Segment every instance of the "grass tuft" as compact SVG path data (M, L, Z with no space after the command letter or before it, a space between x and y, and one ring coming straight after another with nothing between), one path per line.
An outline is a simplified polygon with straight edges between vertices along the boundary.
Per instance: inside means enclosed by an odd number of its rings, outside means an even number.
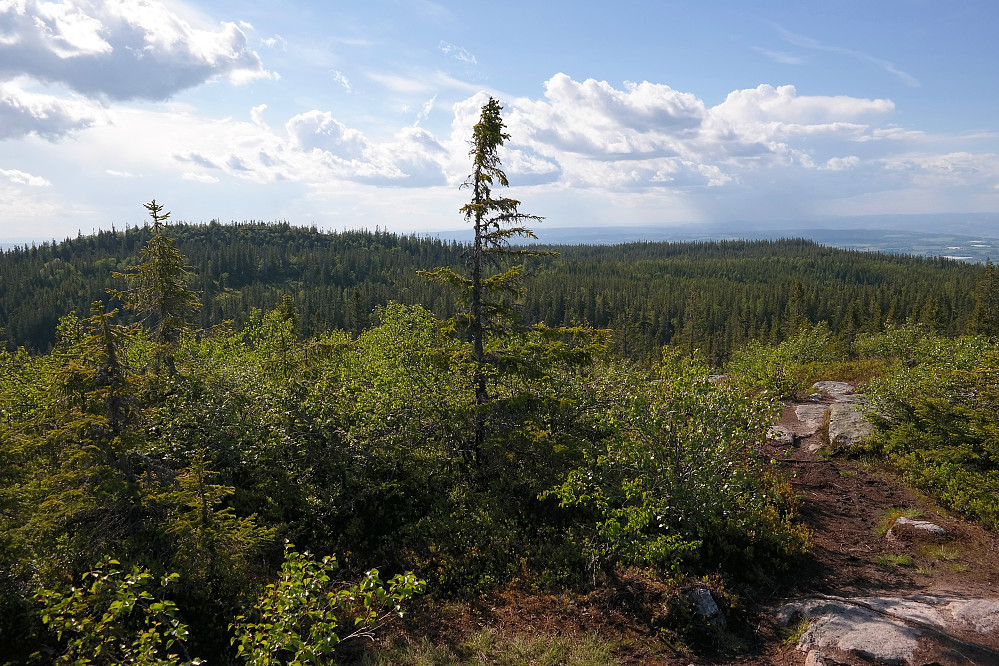
M908 554L897 555L885 554L883 555L875 556L875 562L880 565L893 567L902 566L908 567L913 565L914 561L912 556Z
M892 526L898 517L905 517L911 519L917 519L921 518L925 515L921 509L910 508L890 507L882 516L879 520L876 532L879 536L884 536Z

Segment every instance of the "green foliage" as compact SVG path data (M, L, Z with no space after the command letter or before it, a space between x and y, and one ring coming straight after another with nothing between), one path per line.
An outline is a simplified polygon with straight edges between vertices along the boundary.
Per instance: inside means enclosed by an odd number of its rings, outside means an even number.
M974 294L975 298L975 308L969 321L968 332L995 336L999 336L999 275L990 259L986 264L984 273L976 285Z
M889 459L907 481L933 495L946 506L978 520L995 530L999 524L999 387L999 347L981 336L950 339L929 335L916 338L911 329L900 329L863 342L878 353L895 356L896 364L889 373L872 380L866 391L868 405L865 411L876 428L872 449Z
M176 374L174 350L181 334L189 325L188 319L201 307L198 295L188 287L194 275L185 267L184 257L173 245L173 239L165 236L165 221L171 213L162 213L163 206L153 201L144 205L153 220L153 234L142 251L144 262L125 273L114 273L115 277L124 278L129 286L125 291L109 290L112 295L123 300L127 309L136 311L156 342L160 345L156 352L156 359L164 361L170 375Z
M802 388L801 368L807 364L837 361L838 354L834 344L832 333L825 322L811 326L805 326L797 333L774 347L754 340L734 353L726 371L735 376L737 382L749 389L768 392L786 399Z
M543 323L553 327L585 323L613 330L614 351L639 362L655 362L661 346L672 343L690 353L698 348L713 366L720 366L750 339L773 345L799 330L788 317L810 323L826 321L835 335L846 343L859 334L880 332L886 323L902 325L930 299L936 310L932 324L940 333L955 334L967 330L975 304L975 287L983 275L983 266L944 260L842 251L799 240L702 243L632 243L613 246L559 246L560 257L558 262L523 258L522 285L526 290L518 310L526 324ZM468 243L362 231L323 233L286 224L241 223L197 225L171 224L169 233L196 273L189 286L199 294L201 310L190 318L193 325L206 329L230 319L237 330L248 322L251 310L270 311L288 295L298 310L298 334L312 337L337 328L357 334L369 326L368 313L392 300L425 307L442 319L468 310L455 304L453 292L421 277L417 271L440 265L467 277ZM16 247L0 256L0 322L11 344L46 350L53 345L58 317L73 311L86 314L92 301L105 297L107 288L122 288L112 275L133 269L154 232L148 225L47 243L33 249Z
M465 221L472 223L474 235L467 259L469 275L464 277L449 267L421 274L435 281L458 289L465 312L456 319L466 326L471 336L474 365L472 379L476 409L473 415L473 439L471 443L471 457L480 472L486 463L483 454L487 429L485 408L491 400L487 383L488 365L494 360L486 355L486 345L513 331L512 307L510 300L523 296L522 266L514 266L502 271L491 270L509 255L535 257L556 254L528 249L511 250L509 239L519 237L537 238L523 223L528 220L541 221L540 217L519 212L520 201L505 197L493 198L492 185L509 186L506 174L502 171L498 151L510 137L504 130L499 102L491 97L482 108L479 121L474 127L469 153L474 167L462 186L472 190L472 200L461 208Z
M368 666L456 666L460 664L472 666L615 666L621 663L613 654L614 644L603 640L598 635L576 636L563 634L537 634L505 636L490 627L476 633L461 643L453 646L437 646L425 641L416 644L394 645L373 653L363 663Z
M978 335L968 335L953 337L944 336L918 325L905 325L903 326L890 326L882 333L858 336L854 343L854 350L858 356L885 360L899 363L906 367L927 366L937 367L944 370L973 369L985 353L995 345L984 336Z
M875 562L883 566L896 567L909 567L913 566L914 562L912 555L908 554L882 554L875 557Z
M804 550L807 540L804 530L793 522L789 489L755 460L750 445L762 440L776 405L765 399L747 399L733 387L711 385L705 367L672 352L665 354L659 370L660 379L646 388L631 386L634 395L619 425L619 436L590 451L586 464L570 472L563 483L545 494L558 498L562 506L572 506L592 512L593 520L588 537L594 558L609 557L612 561L654 567L663 572L677 571L682 565L721 566L733 571L749 565L764 568L777 567Z
M237 655L251 666L321 664L329 663L340 641L358 637L369 637L392 616L402 616L404 604L415 595L424 593L426 584L411 573L399 574L385 583L381 580L377 569L369 570L359 583L345 588L330 577L337 568L337 560L330 556L317 561L308 552L298 553L288 544L285 549L285 559L277 582L269 585L258 599L250 616L240 616L232 626Z
M64 589L109 554L129 569L178 572L170 593L194 631L192 651L224 664L241 645L245 658L290 659L301 649L331 650L333 640L372 629L370 609L352 604L345 591L394 611L397 591L420 581L382 582L365 565L415 572L439 594L472 594L510 585L539 589L584 584L590 561L602 567L638 563L667 572L718 570L737 576L752 567L777 568L804 547L787 490L752 453L773 404L707 381L705 365L667 354L653 382L642 368L613 358L616 333L584 324L492 327L483 342L483 358L476 358L473 342L428 308L389 302L372 313L352 314L355 330L316 334L315 292L292 280L271 309L248 309L240 323L189 331L178 322L170 340L139 324L123 324L100 304L87 319L69 315L59 323L51 353L0 353L0 543L2 596L26 645L44 643L31 622L19 622L36 589ZM209 227L204 233L273 233L288 240L300 257L332 262L377 257L370 244L402 253L435 246L383 235L342 237L355 245L339 254L305 247L292 229ZM293 540L315 553L352 553L341 578L364 583L336 585L326 563L296 553L250 613L258 589L274 577L281 560L273 545L279 539ZM228 287L218 294L242 308L255 301ZM276 253L267 260L271 271L283 269ZM146 236L126 234L137 251ZM228 625L238 629L237 643L229 645Z
M81 587L71 587L68 592L42 588L34 597L43 606L42 621L53 632L64 649L58 655L50 655L54 663L82 665L91 664L129 664L148 666L173 666L179 664L200 664L202 660L189 658L183 645L188 636L188 627L179 618L176 604L163 597L164 590L178 578L177 574L167 574L157 580L144 568L133 567L127 572L121 570L119 561L106 558L99 568L84 574Z

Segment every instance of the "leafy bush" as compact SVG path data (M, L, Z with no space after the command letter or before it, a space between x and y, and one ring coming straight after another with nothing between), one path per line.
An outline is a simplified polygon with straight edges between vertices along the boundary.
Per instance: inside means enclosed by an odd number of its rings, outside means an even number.
M319 562L307 552L299 553L287 544L284 563L277 582L269 585L254 606L252 615L238 617L231 627L235 633L233 640L238 656L251 666L325 664L331 659L337 646L344 640L357 637L371 637L382 624L393 616L403 614L403 604L415 595L424 593L426 583L410 573L400 574L385 582L380 579L378 569L370 569L359 583L346 587L334 581L331 576L338 566L336 558L326 556Z
M907 482L932 494L946 506L976 519L993 528L999 528L999 347L981 336L966 336L954 339L931 336L916 341L910 329L899 329L866 341L866 349L894 355L896 364L891 371L871 382L866 391L868 402L865 412L876 428L871 450L887 457Z
M667 351L660 369L660 380L639 388L619 425L618 437L591 451L586 464L570 472L563 483L545 494L558 498L561 504L584 510L592 517L588 543L594 562L618 562L652 567L666 573L694 563L707 568L722 567L729 572L746 571L746 567L779 568L808 544L806 532L793 521L791 489L766 470L753 454L752 445L763 440L776 405L766 398L748 399L734 387L713 385L707 380L707 368Z
M179 620L176 604L162 597L163 591L178 578L178 574L168 574L157 580L145 568L133 567L127 574L119 568L120 562L108 558L96 569L85 574L82 587L72 587L66 592L43 588L34 596L44 607L42 620L64 645L64 652L51 656L56 663L83 665L90 664L132 664L146 666L175 666L179 664L201 664L200 659L190 659L183 646L188 634L187 625Z
M754 340L734 353L727 369L739 384L752 390L766 391L780 397L789 397L802 388L802 377L799 368L805 364L836 361L840 355L835 346L832 334L827 324L823 322L809 327L804 327L797 333L775 347Z

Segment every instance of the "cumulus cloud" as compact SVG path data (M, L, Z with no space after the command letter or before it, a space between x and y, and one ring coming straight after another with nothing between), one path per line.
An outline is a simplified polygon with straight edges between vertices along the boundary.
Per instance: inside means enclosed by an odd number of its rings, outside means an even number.
M830 96L799 96L794 86L764 86L731 92L721 104L708 108L700 98L659 83L626 83L620 88L599 80L576 81L561 73L546 82L544 100L517 100L505 114L515 142L509 150L529 149L531 155L550 165L539 172L554 174L566 184L589 187L717 187L739 181L748 170L796 165L806 169L841 169L849 165L849 161L836 162L840 155L824 153L845 141L875 140L874 125L895 111L891 100ZM481 94L456 105L452 139L467 135L486 96Z
M814 125L819 124L843 123L883 116L894 111L894 105L890 100L880 99L873 100L843 96L799 96L794 85L774 86L764 84L752 89L732 91L723 103L713 108L711 116L735 122L776 122Z
M293 117L284 125L290 138L290 143L293 148L304 151L320 151L345 160L352 160L361 158L368 147L368 142L361 132L347 127L335 119L329 111L313 110Z
M35 0L0 3L0 25L5 26L0 45L0 76L12 77L25 75L44 82L61 84L84 95L120 100L136 99L163 100L180 91L219 77L238 83L273 75L265 71L259 57L247 45L246 35L235 23L227 22L212 26L193 26L167 6L154 0L66 0L58 3Z
M49 187L53 184L43 177L37 176L15 169L8 170L0 169L0 176L15 184L24 185L32 187Z
M49 95L27 92L14 82L0 82L0 140L22 137L31 134L53 139L71 132L89 127L101 121L103 114L100 108L77 98L64 99Z
M854 168L860 165L860 159L856 156L848 156L844 157L834 157L827 160L822 168L831 171L842 171Z

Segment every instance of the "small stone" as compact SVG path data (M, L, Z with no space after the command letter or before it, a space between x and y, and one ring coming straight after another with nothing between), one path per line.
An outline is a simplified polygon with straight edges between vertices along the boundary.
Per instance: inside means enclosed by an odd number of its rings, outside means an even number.
M726 624L725 618L716 603L710 591L705 588L696 588L687 592L686 596L694 606L694 610L696 614L708 619L711 625L716 628L724 628Z
M896 536L903 530L913 530L935 535L939 536L943 536L947 535L947 531L940 526L928 521L914 520L903 516L897 518L888 532L889 535ZM896 528L898 528L898 532L895 532Z

